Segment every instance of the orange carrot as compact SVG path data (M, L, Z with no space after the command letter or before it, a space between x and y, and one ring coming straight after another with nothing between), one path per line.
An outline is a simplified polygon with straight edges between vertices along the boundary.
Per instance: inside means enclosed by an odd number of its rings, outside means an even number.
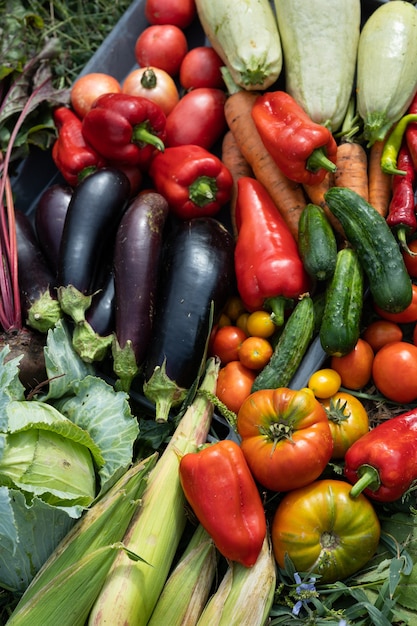
M314 185L310 185L304 184L303 187L306 194L311 203L322 207L328 219L336 232L340 234L345 239L345 234L342 226L339 221L330 210L325 200L324 195L334 184L334 173L330 172L327 172L325 177L321 183Z
M337 151L337 169L334 174L334 185L338 187L347 187L359 194L363 198L368 202L368 158L364 147L360 144L356 142L346 142L339 145Z
M391 175L384 173L381 168L381 156L384 145L384 141L377 141L372 144L369 152L368 165L369 202L383 217L387 217L391 196L391 189L392 179Z
M301 213L306 204L306 200L302 186L288 179L280 170L265 147L253 121L251 113L254 102L259 94L255 92L241 90L236 92L229 96L225 104L225 115L229 128L233 134L242 154L252 169L254 176L266 189L286 222L296 241L298 241L298 226Z
M242 154L233 134L229 129L224 136L222 144L222 162L229 170L232 175L233 181L232 196L230 202L230 214L233 231L235 238L237 235L237 229L235 219L235 210L237 194L237 181L244 176L253 176L252 169Z

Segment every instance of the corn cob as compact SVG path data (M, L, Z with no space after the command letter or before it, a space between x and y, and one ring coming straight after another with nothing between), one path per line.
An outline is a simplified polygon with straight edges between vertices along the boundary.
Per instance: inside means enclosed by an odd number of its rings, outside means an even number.
M164 623L173 626L184 626L197 623L207 601L214 578L218 557L218 553L210 536L200 524L195 531L186 549L172 573L169 577L149 621L147 626L159 626Z
M148 623L167 578L186 523L185 498L180 484L178 467L181 455L194 451L206 441L213 412L213 406L204 393L198 393L182 418L169 443L149 477L149 482L142 500L142 506L132 520L123 541L127 548L141 557L144 561L134 562L125 554L119 553L114 562L99 596L92 610L88 624L94 626L105 625L120 626L144 626ZM215 394L219 363L216 359L209 359L201 390Z

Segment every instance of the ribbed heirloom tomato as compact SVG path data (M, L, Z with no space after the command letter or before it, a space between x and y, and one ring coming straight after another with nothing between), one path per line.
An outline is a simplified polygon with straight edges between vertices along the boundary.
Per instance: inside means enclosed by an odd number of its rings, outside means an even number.
M323 407L310 389L293 390L286 388L260 390L253 392L243 403L237 415L237 430L242 440L241 445L251 471L261 485L273 491L289 491L308 484L318 478L330 460L333 448L333 442L326 413Z

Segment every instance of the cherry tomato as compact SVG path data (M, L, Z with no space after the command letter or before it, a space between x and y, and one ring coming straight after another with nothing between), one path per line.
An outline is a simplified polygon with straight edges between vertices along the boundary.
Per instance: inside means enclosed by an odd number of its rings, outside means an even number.
M308 388L312 390L315 396L320 399L329 398L339 391L341 384L341 376L337 371L330 368L325 368L318 370L311 375L308 382Z
M417 278L417 239L408 242L408 247L411 251L411 252L416 254L416 256L410 255L407 251L403 250L402 255L403 253L404 262L407 270L411 278Z
M118 80L112 76L105 73L94 72L86 74L77 79L72 86L70 93L70 101L72 107L79 117L83 118L90 109L92 104L100 95L107 93L120 93L122 89Z
M328 479L319 480L285 495L278 506L273 519L271 530L271 536L274 555L280 567L285 568L285 555L287 554L297 571L320 575L320 583L329 583L344 579L362 568L373 556L376 551L380 537L380 524L374 508L367 498L362 494L353 499L350 494L351 485L341 480Z
M241 329L233 325L230 325L219 327L212 341L210 349L212 355L220 358L222 364L225 364L231 361L239 360L239 349L243 342L247 337L246 333Z
M338 372L341 377L342 382L342 386L352 390L357 390L363 388L370 381L372 372L372 365L374 358L374 353L370 345L364 339L359 338L355 347L351 352L343 356L331 356L330 367Z
M179 101L179 93L174 80L168 73L163 70L156 67L148 67L136 69L129 73L125 79L122 86L122 92L126 94L144 97L157 103L162 109L166 116L172 111Z
M231 296L228 300L225 307L223 312L234 322L238 319L241 314L245 312L245 308L241 299L239 296Z
M241 363L250 369L259 370L263 368L269 361L273 353L273 348L266 338L252 336L246 338L242 343L238 351L238 356Z
M368 325L362 334L362 338L367 341L375 353L383 346L392 341L401 341L403 338L403 332L401 328L397 323L387 320L382 319L380 320L375 320Z
M239 361L231 361L219 370L216 391L216 395L219 399L230 410L237 413L245 399L250 395L252 386L256 376L256 372L247 368Z
M215 143L223 134L227 126L225 118L224 107L226 99L226 93L220 89L200 88L186 93L180 100L168 116L166 126L166 146L173 146L195 144L210 150Z
M172 24L156 24L145 28L136 40L134 52L137 63L141 67L153 66L162 69L172 76L175 76L179 71L182 62L188 51L188 43L185 34L179 27Z
M150 24L172 24L184 29L191 24L196 14L195 0L146 0L145 9L145 17Z
M245 312L240 314L236 321L236 326L240 328L245 331L246 334L249 335L247 328L247 321L249 317L249 312Z
M408 307L402 311L398 313L389 313L381 309L376 305L374 305L374 309L381 318L398 323L411 323L417 321L417 285L413 283L412 288L412 300Z
M321 401L326 410L328 418L333 441L333 446L332 459L336 460L343 459L346 452L353 443L369 431L369 419L368 414L364 406L360 400L351 394L344 392L337 392L331 397Z
M407 342L402 341L398 342L391 342L380 349L375 356L372 369L372 375L374 383L377 388L385 397L396 402L405 404L417 400L417 346Z
M182 87L187 90L204 87L224 89L225 86L222 74L220 69L224 64L222 60L215 50L209 46L200 46L192 49L187 52L182 61L179 72L179 81Z
M248 317L246 325L248 334L250 335L267 338L272 336L277 329L277 327L274 323L271 317L270 313L262 310L252 312Z

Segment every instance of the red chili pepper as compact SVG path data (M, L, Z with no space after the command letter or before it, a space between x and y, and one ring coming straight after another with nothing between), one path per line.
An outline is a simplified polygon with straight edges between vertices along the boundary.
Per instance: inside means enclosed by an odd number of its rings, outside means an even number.
M413 164L415 170L417 170L417 122L412 122L414 123L409 123L406 129L405 134L406 141L410 154ZM417 114L417 93L416 93L410 105L407 114Z
M252 117L265 146L280 169L289 179L299 183L312 185L320 183L324 178L327 171L336 171L337 144L330 130L325 126L315 123L289 93L281 91L265 93L257 98L252 109Z
M231 173L219 158L201 146L193 145L180 145L166 148L164 152L156 155L151 164L149 171L156 190L166 198L173 214L182 219L190 219L195 217L210 216L216 214L225 203L229 201L232 191L233 181Z
M346 477L353 485L350 493L354 497L362 492L371 499L382 502L392 502L402 497L417 479L417 410L413 409L407 412L380 423L350 446L345 455L345 465L344 472Z
M397 165L398 169L406 173L392 175L392 195L388 210L387 223L396 233L399 241L405 250L408 250L406 236L414 233L417 229L417 220L415 211L414 187L416 178L416 174L411 156L406 142L404 141L398 154Z
M286 223L263 185L253 178L241 177L238 181L236 207L236 222L238 233L235 249L235 270L239 294L248 310L253 311L268 305L273 310L275 323L280 326L283 322L285 299L297 299L302 294L308 292L310 287L310 280L302 262L297 245Z
M181 484L186 498L199 521L212 538L219 552L226 558L240 563L247 567L253 566L260 552L266 533L266 521L264 509L258 489L239 445L231 440L222 440L203 448L200 452L186 454L181 459L179 469Z
M54 122L58 132L58 136L52 148L52 157L56 166L66 181L72 186L76 186L84 177L97 169L106 165L105 159L94 150L85 140L82 133L82 121L73 111L66 107L62 106L54 110L53 115Z
M90 110L83 119L82 130L84 137L101 155L114 163L140 166L144 171L148 168L152 158L157 150L164 151L166 117L161 107L156 103L144 97L117 93L108 93L101 96L97 99Z

